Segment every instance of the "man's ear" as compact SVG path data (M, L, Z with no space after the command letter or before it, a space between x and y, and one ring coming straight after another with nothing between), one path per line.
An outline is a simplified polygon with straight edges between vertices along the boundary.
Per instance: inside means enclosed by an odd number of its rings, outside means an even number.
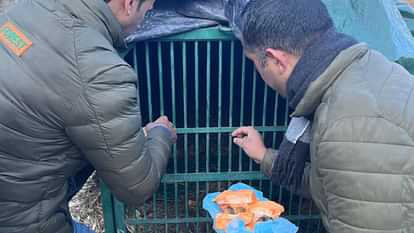
M278 49L269 48L265 50L266 56L269 62L273 63L278 69L281 74L286 72L287 71L290 64L289 58L289 54L286 52L282 50Z
M129 16L131 15L133 10L133 5L134 1L137 1L135 0L121 0L124 2L122 3L124 14L127 14L125 15Z

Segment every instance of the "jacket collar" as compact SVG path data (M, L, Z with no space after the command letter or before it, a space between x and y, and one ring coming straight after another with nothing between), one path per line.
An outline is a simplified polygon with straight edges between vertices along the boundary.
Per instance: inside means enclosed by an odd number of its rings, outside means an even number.
M313 114L321 102L324 95L331 85L337 80L341 77L342 72L352 64L356 60L362 57L369 51L368 46L364 43L359 43L341 52L321 75L309 85L303 97L296 107L292 115L296 117L303 116L308 116Z

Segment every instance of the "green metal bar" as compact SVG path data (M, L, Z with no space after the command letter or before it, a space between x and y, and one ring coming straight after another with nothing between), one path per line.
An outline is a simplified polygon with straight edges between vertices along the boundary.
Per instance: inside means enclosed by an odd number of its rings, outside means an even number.
M242 172L234 171L236 172L214 173L185 173L171 174L167 174L162 178L162 182L169 183L193 182L199 181L201 182L216 181L227 181L250 180L268 180L268 178L264 176L261 172L257 171L247 172Z
M138 73L139 75L138 68L137 53L136 43L135 45L134 43L133 50L133 67L137 76L137 80L139 80ZM141 96L137 96L138 100L140 97ZM136 82L139 83L139 81Z
M284 125L286 128L287 129L289 122L289 107L287 102L285 108L284 124ZM280 202L282 199L283 188L280 185L279 188L279 193L280 191L279 197ZM293 194L290 194L290 199L292 195Z
M167 199L168 201L167 196L167 185L168 184L164 183L164 206L165 214L164 212L165 216L164 215L165 219L168 219L168 203ZM169 224L165 223L165 233L168 233L168 225Z
M287 129L289 122L289 108L288 103L286 103L285 110L284 125ZM279 186L280 193L279 197L280 201L282 198L282 194L283 190L281 186ZM290 199L292 195L293 194L290 194ZM290 210L289 211L290 213Z
M161 50L161 44L159 41L157 44L158 66L158 73L160 92L160 112L162 116L163 114L163 99L162 86L163 82L162 79L163 75L162 68L162 57L160 52ZM154 193L153 198L153 218L157 218L157 193ZM149 107L151 107L150 105Z
M279 97L279 94L276 93L275 96L275 100L274 117L273 126L276 126L277 125L278 115ZM272 148L275 149L276 145L276 140L277 132L274 132L273 135L272 144Z
M320 231L321 221L318 221L317 227L317 231L315 231L319 233ZM320 217L319 216L319 218L320 218Z
M170 42L170 51L171 71L171 83L172 93L173 113L173 123L175 124L177 119L176 118L176 98L175 77L175 57L174 46L174 42ZM178 185L176 182L174 185L174 199L175 215L177 219L179 215L178 208ZM174 172L176 175L177 171L177 165L178 167L177 160L177 146L178 145L174 144L173 149L174 168ZM179 226L177 224L176 226L176 232L180 231L179 230Z
M223 75L223 67L222 62L223 62L222 58L223 54L223 42L219 40L219 60L218 79L219 90L218 105L218 128L221 128L222 124L221 120L222 120L222 93L223 87L222 89ZM218 144L217 148L218 152L218 172L221 172L221 164L222 160L221 151L221 133L219 133L218 136ZM218 189L221 190L221 184L219 181L218 185Z
M244 55L242 58L242 71L241 90L241 102L240 121L240 126L243 126L244 122L244 97L245 89L246 67L246 58ZM239 171L242 171L242 150L243 149L239 148Z
M165 220L166 219L152 219L148 220L138 219L127 219L126 221L128 225L133 225L160 224L164 224L166 220L168 224L192 223L211 222L212 220L208 217L201 217L199 218L183 218L177 219L173 218ZM313 216L299 216L295 215L293 216L283 216L286 218L290 220L290 221L303 220L317 220L321 218L317 215Z
M268 88L265 84L264 91L263 107L262 114L262 126L265 127L266 125L266 109L268 105ZM263 188L263 183L260 179L259 183L259 187L261 191ZM265 132L262 132L263 138L265 138Z
M160 114L163 115L164 115L165 110L164 109L164 99L163 82L163 72L162 55L162 46L161 42L159 42L157 43L158 49L157 47L158 57L158 62L159 76L160 102Z
M278 202L281 202L282 201L283 191L282 187L280 185L279 187L279 193Z
M268 89L266 85L265 84L264 90L263 105L263 109L262 122L262 126L266 126L266 115L267 101Z
M163 81L163 77L164 79L163 72L162 53L162 46L161 42L158 42L157 44L158 72L159 80L160 108L160 115L164 115L165 110L164 109L164 100ZM164 201L164 209L165 219L169 218L168 217L167 200L167 186L164 182L163 186L164 190L163 194L164 198L163 203ZM165 224L165 232L167 233L168 225L169 224ZM156 198L153 204L155 207L156 205Z
M207 28L195 30L177 35L169 36L164 38L156 39L156 41L181 41L179 42L186 41L201 41L230 40L234 40L234 36L231 32L222 30L219 29L222 27L209 27L211 28Z
M308 213L309 216L313 215L312 214L313 201L310 201ZM309 230L309 225L311 224L307 224L307 232L311 232Z
M133 65L135 72L137 75L137 76L139 75L138 68L138 61L137 48L135 43L133 46ZM136 78L139 80L139 77ZM140 96L136 97L139 98L140 98ZM147 96L151 96L150 94Z
M199 117L199 65L199 44L197 40L195 43L194 49L195 61L195 85L196 113L196 127L200 126ZM196 173L199 173L199 134L195 134L195 148L196 152L195 157L196 161ZM199 195L200 191L199 182L196 182L196 194L195 192L196 200L196 217L198 218L200 215L200 211L198 203L199 203ZM199 232L199 223L197 223L196 226L196 232Z
M268 88L265 84L264 91L263 108L262 122L262 126L265 126L266 124L266 110L268 103Z
M289 197L288 214L290 215L292 212L292 208L293 194L291 193L290 192Z
M299 201L298 211L297 214L300 215L301 215L301 209L303 201L303 198L300 198ZM298 220L298 225L300 225L300 220Z
M273 120L274 118L273 125L274 126L278 125L277 124L278 116L279 96L278 93L275 93L275 98L274 113ZM273 132L272 144L272 148L275 149L276 147L276 141L277 131L275 132ZM270 187L270 197L273 197L273 186L271 182Z
M233 98L234 88L234 58L235 46L235 42L233 41L231 41L231 48L230 67L230 96L229 115L229 126L232 127L233 125L233 104L234 96ZM232 171L232 152L233 144L232 140L231 135L228 136L230 137L229 144L229 158L228 156L229 167L228 172Z
M309 229L310 228L310 224L308 224L310 223L306 224L306 231L304 232L308 233L311 233Z
M144 208L144 219L147 219L147 215L148 217L147 212L147 205L148 207L147 203L144 203L143 207L144 206L143 210ZM145 233L148 232L148 226L144 226L144 231Z
M253 85L252 102L252 119L251 124L252 126L255 125L255 115L256 105L256 97L257 79L257 72L255 68L253 68ZM250 159L249 164L249 171L252 171L253 169L253 160ZM261 131L260 129L257 130ZM249 184L252 185L252 183Z
M148 109L149 119L150 121L153 120L152 117L152 104L151 77L150 56L149 58L150 53L149 48L149 42L145 42L145 54L146 74L147 81L148 101ZM147 219L147 205L148 204L144 203L144 218ZM144 232L146 233L148 230L147 226L144 226Z
M153 199L152 197L153 201L152 199L153 209L153 216L152 216L154 219L157 218L157 193L155 193L152 195Z
M201 217L199 218L181 218L175 219L177 218L166 219L168 220L162 219L152 219L148 220L140 219L127 219L127 223L131 225L144 225L151 224L149 225L158 224L165 224L163 223L172 224L194 223L207 222L211 222L211 219L207 217Z
M273 185L271 181L270 182L269 186L270 185L269 195L269 199L273 199Z
M145 202L144 204L144 209L143 207L144 211L144 219L147 219L147 215L148 217L147 212L147 206L148 206ZM144 226L144 231L145 233L148 232L148 226Z
M145 54L146 70L147 82L148 100L148 104L149 116L150 122L152 119L152 105L151 82L151 72L150 61L149 54L150 56L149 46L148 42L145 42Z
M185 41L183 42L182 43L182 49L183 69L183 85L184 109L184 113L187 113L187 61L187 46ZM188 173L188 135L184 135L184 140L185 146L184 150L185 162L185 173ZM186 181L185 186L185 217L187 218L189 217L188 200L188 184ZM187 115L189 114L184 114L184 128L188 128L188 120ZM187 222L186 226L186 230L187 232L189 228L189 224Z
M284 124L283 124L286 129L287 129L288 125L289 117L289 108L287 102L285 108ZM279 202L281 202L283 197L283 190L282 186L279 186ZM275 93L278 95L279 97L279 93Z
M115 224L114 213L112 195L108 188L104 182L100 181L101 197L101 203L103 210L104 224L105 228L105 232L110 233L116 233L115 230Z
M206 72L207 92L207 96L206 117L206 127L209 128L210 126L210 106L211 86L211 43L209 40L207 43L207 59L206 68L207 74ZM206 173L209 173L210 157L210 134L206 134ZM206 182L206 193L209 193L209 184L210 183ZM206 232L209 232L209 224L206 224Z
M217 133L230 133L237 129L237 127L213 127L207 128L209 127L204 127L202 128L181 128L177 129L177 133L180 134L198 134ZM287 129L286 128L285 126L257 126L256 129L261 132L283 132Z
M116 233L126 233L125 214L125 208L123 203L114 198L114 203L115 217Z
M207 56L206 71L207 71L206 75L207 89L207 98L206 103L207 101L206 112L206 127L210 129L210 106L211 86L211 42L207 42ZM210 156L209 157L210 151L210 134L207 134L206 137L206 172L209 172ZM208 191L208 184L207 186L207 193Z

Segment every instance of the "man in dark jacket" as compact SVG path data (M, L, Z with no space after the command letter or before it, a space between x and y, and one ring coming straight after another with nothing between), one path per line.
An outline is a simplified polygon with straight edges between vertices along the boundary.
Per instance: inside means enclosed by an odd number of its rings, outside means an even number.
M161 177L165 171L170 152L170 148L176 137L174 128L166 117L162 117L142 129L139 102L137 96L137 76L128 64L118 55L117 50L125 48L124 33L134 27L152 6L153 0L61 0L22 0L0 17L0 233L73 233L72 221L68 208L68 201L91 172L96 169L97 174L109 187L118 199L129 205L140 205L157 190Z
M283 141L278 151L266 149L258 132L253 127L243 127L233 133L235 143L242 147L250 157L260 163L263 171L276 183L304 196L311 196L321 211L322 219L327 231L331 233L405 233L414 232L414 79L402 66L390 61L381 54L348 36L337 32L325 6L320 0L251 0L236 18L241 18L237 26L247 56L253 61L265 82L288 99L289 105L294 111L290 125Z

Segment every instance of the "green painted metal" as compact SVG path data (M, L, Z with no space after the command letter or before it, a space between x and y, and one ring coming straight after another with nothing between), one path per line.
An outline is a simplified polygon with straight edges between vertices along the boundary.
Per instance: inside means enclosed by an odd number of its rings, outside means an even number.
M189 223L212 222L211 218L206 217L202 217L198 218L184 218L168 219L167 221L164 219L141 220L135 219L127 219L125 223L133 225L146 224L164 224L166 221L168 224ZM287 218L292 221L297 220L316 220L320 219L320 216L316 215L310 216L284 216Z
M157 41L218 41L216 40L225 41L234 40L235 38L232 33L229 29L218 26L216 27L212 27L200 29L177 35L175 35L163 38L157 39Z
M223 41L219 41L219 53L218 74L218 84L219 88L218 107L218 128L222 128L222 121L223 101L223 51ZM217 167L218 172L222 172L221 160L222 162L222 156L221 151L219 147L217 147L218 153L218 160L217 164L218 168ZM218 144L221 145L222 136L220 133L218 136ZM221 190L221 184L219 181L218 185L218 189Z
M148 98L149 116L151 120L152 118L152 95L151 78L150 55L149 51L149 47L148 43L145 43L145 58L146 70L147 84ZM136 50L135 48L134 50Z
M177 173L178 174L167 174L163 177L162 182L169 183L192 182L216 181L227 181L250 180L254 180L267 179L264 175L255 171L250 172L233 172L211 173L195 173L190 175L185 173L181 174Z
M211 96L211 68L210 70L211 64L211 41L207 42L207 46L206 71L207 69L206 78L206 85L207 91L206 89L207 96ZM206 134L206 152L207 156L206 161L206 172L209 173L210 171L209 167L210 161L210 134ZM210 115L210 98L207 98L206 105L207 103L206 110L206 116L211 116ZM208 117L206 119L206 128L210 127L210 118ZM206 185L205 189L208 194L209 192L209 185L206 181ZM206 230L208 233L209 229L209 225L206 225Z
M114 210L115 217L116 233L127 233L126 229L125 218L125 207L123 203L119 201L115 198L113 198Z
M106 233L115 233L115 221L114 217L115 217L113 206L114 207L113 203L112 196L107 186L101 181L100 180L101 197L101 201L103 209L104 224L105 230Z
M193 133L201 134L222 133L228 133L232 132L238 128L239 127L206 127L204 128L185 128L177 129L177 133L180 134L195 134ZM283 132L287 129L286 128L285 126L257 126L255 127L258 131L265 132Z
M240 119L241 124L243 124L244 120L244 107L245 89L245 83L246 75L245 77L246 62L246 58L247 57L243 56L242 61L242 68L241 73L242 71L241 77L242 75L241 88L241 102ZM239 149L239 171L242 171L242 156L245 156L242 154L242 150L240 147Z
M195 96L199 97L199 83L200 79L199 74L199 42L197 41L196 40L194 48L195 68ZM195 157L196 168L195 171L197 175L199 172L199 162L200 164L199 155L199 134L195 134L195 152L196 150ZM199 110L200 107L199 98L196 98L195 115L196 113L196 127L199 127L200 123ZM199 180L196 181L196 190L195 195L196 195L195 199L196 203L199 203L199 195L200 189ZM196 204L196 218L200 218L200 206ZM197 222L196 232L198 233L199 231L199 223Z
M171 85L172 93L173 113L173 119L172 117L173 122L177 122L176 103L176 98L175 77L175 60L174 43L170 41L170 48L171 76ZM174 185L174 204L175 216L178 216L178 185L176 182ZM177 157L177 145L175 143L173 150L174 168L174 172L176 175L177 171L178 162ZM178 225L176 225L176 232L180 231L179 230Z
M183 82L184 112L188 112L187 109L187 45L185 41L183 41L182 44L182 59L183 69ZM188 173L189 162L188 151L188 135L186 134L184 135L184 139L185 147L184 145L185 161L185 173ZM186 203L188 203L188 184L186 181L185 185L185 217L188 218L189 216L189 211L188 206ZM188 114L184 114L184 128L188 128ZM186 227L187 232L189 228L189 224L187 222Z
M230 97L229 118L229 126L232 127L233 125L233 117L234 91L234 64L235 42L231 40L230 59ZM233 143L231 139L231 137L228 143L229 156L228 157L228 172L232 172L232 167ZM230 185L230 182L227 182L227 185Z
M251 113L252 111L251 125L255 125L256 107L256 97L257 79L257 71L255 70L253 70L253 75L252 73L253 79L253 87L252 96L252 100L251 109L252 107ZM252 171L253 169L253 162L251 159L249 162L249 171ZM260 131L262 131L261 129ZM250 184L251 186L251 183Z
M323 227L317 225L319 221L318 214L308 202L297 198L279 187L272 187L269 181L259 170L259 166L247 158L243 151L233 145L230 133L248 121L271 142L268 146L276 147L281 134L286 130L289 121L287 104L279 96L265 86L255 70L253 64L243 55L240 43L227 31L214 27L165 38L134 44L126 60L132 65L138 75L142 110L145 119L152 120L160 114L167 114L177 127L179 138L178 144L174 146L167 174L162 178L159 191L142 207L137 209L126 206L112 197L106 187L102 187L107 232L125 232L126 225L135 226L133 232L212 232L211 220L201 208L204 195L209 192L223 191L229 184L241 181L262 189L265 195L284 204L287 210L289 219L303 225L302 233L323 233Z
M158 57L157 55L158 59L159 79L159 84L160 102L160 115L164 115L164 111L165 107L164 106L164 102L163 79L163 72L162 55L162 49L161 42L158 42Z

